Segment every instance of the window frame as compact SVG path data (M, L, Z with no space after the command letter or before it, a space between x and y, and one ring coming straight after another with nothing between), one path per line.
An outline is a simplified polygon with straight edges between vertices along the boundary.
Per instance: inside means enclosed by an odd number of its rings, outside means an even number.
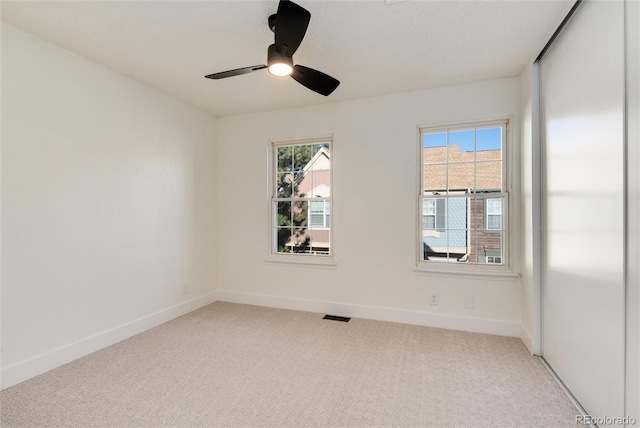
M484 120L426 125L417 125L417 140L418 160L416 198L417 202L416 241L416 262L415 271L419 274L492 276L498 279L512 280L518 276L514 271L512 245L514 237L517 232L511 215L513 199L512 174L514 161L511 148L513 137L513 132L512 128L513 118L509 116ZM423 260L424 248L422 221L422 200L427 198L424 192L424 135L430 133L458 131L474 129L477 133L477 129L499 127L503 128L502 135L501 177L502 187L499 192L483 193L469 193L466 197L476 197L484 199L502 198L502 222L504 229L504 236L502 240L502 264L483 263L446 263ZM486 211L483 216L483 227L490 233L500 233L501 230L486 229ZM457 194L436 196L440 198L461 197Z
M319 137L285 140L270 140L267 145L268 159L267 201L268 205L268 218L267 225L268 235L265 262L272 263L292 264L323 267L330 267L335 266L334 214L333 187L334 180L333 173L333 157L334 141L333 134ZM330 192L328 197L321 197L309 196L302 198L291 197L287 198L278 197L276 187L278 170L277 165L277 149L283 147L314 144L327 144L329 148L330 159L331 165L329 171ZM277 253L277 215L276 202L284 200L306 201L308 216L307 230L328 230L329 236L329 254L307 253ZM310 212L311 208L311 201L326 201L330 204L329 226L320 228L311 226ZM326 207L322 217L326 225Z

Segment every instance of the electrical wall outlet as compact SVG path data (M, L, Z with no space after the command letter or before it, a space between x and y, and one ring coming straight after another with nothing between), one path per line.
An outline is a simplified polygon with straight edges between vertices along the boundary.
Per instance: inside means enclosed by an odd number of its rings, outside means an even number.
M473 309L474 307L474 296L472 295L466 295L464 301L464 307L468 309Z
M438 305L439 303L439 295L436 293L432 293L431 295L430 304L433 305Z
M184 283L182 287L182 294L184 295L188 294L189 290L189 285L188 283Z

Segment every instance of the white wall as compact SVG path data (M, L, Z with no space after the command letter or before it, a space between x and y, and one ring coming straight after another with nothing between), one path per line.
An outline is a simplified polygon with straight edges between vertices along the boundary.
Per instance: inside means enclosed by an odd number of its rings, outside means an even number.
M520 78L521 116L521 174L522 183L521 194L522 226L520 246L522 257L522 268L521 321L522 327L521 338L531 353L540 354L540 319L539 314L541 301L540 286L540 235L539 231L540 223L540 180L539 167L540 157L539 152L538 105L537 92L538 65L528 64L523 71Z
M417 140L417 126L510 116L514 119L513 148L519 161L519 79L513 78L318 106L223 118L218 120L218 193L225 206L219 206L218 249L219 258L218 298L226 300L448 327L520 336L520 280L503 281L473 277L420 275L414 271L416 255ZM337 265L333 268L299 267L265 262L269 229L267 174L268 140L284 140L327 135L335 136L332 151L334 204L334 240ZM475 310L464 309L464 295L475 295ZM431 292L439 293L439 306L428 305ZM513 255L517 265L519 255L517 250ZM513 186L519 189L519 176ZM514 194L515 207L520 202Z
M2 381L4 387L201 306L215 298L216 220L215 119L207 114L3 23L2 28ZM188 294L183 294L183 284L188 284Z

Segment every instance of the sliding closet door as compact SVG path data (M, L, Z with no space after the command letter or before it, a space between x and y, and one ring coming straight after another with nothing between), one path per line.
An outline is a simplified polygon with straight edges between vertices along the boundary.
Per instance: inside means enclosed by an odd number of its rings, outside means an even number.
M624 263L623 186L624 180L623 123L624 87L624 4L620 1L592 1L586 0L579 8L541 61L541 117L544 152L543 159L544 190L543 195L543 355L549 364L592 416L624 416Z

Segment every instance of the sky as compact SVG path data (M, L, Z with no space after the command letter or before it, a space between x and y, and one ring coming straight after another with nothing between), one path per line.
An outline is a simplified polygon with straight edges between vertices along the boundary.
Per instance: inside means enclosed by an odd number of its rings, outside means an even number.
M424 147L441 147L447 145L447 133L449 138L448 145L459 145L461 151L474 151L474 129L466 130L443 132L428 133L424 134ZM476 142L476 150L488 150L501 148L501 127L495 127L491 128L481 128L475 130Z

